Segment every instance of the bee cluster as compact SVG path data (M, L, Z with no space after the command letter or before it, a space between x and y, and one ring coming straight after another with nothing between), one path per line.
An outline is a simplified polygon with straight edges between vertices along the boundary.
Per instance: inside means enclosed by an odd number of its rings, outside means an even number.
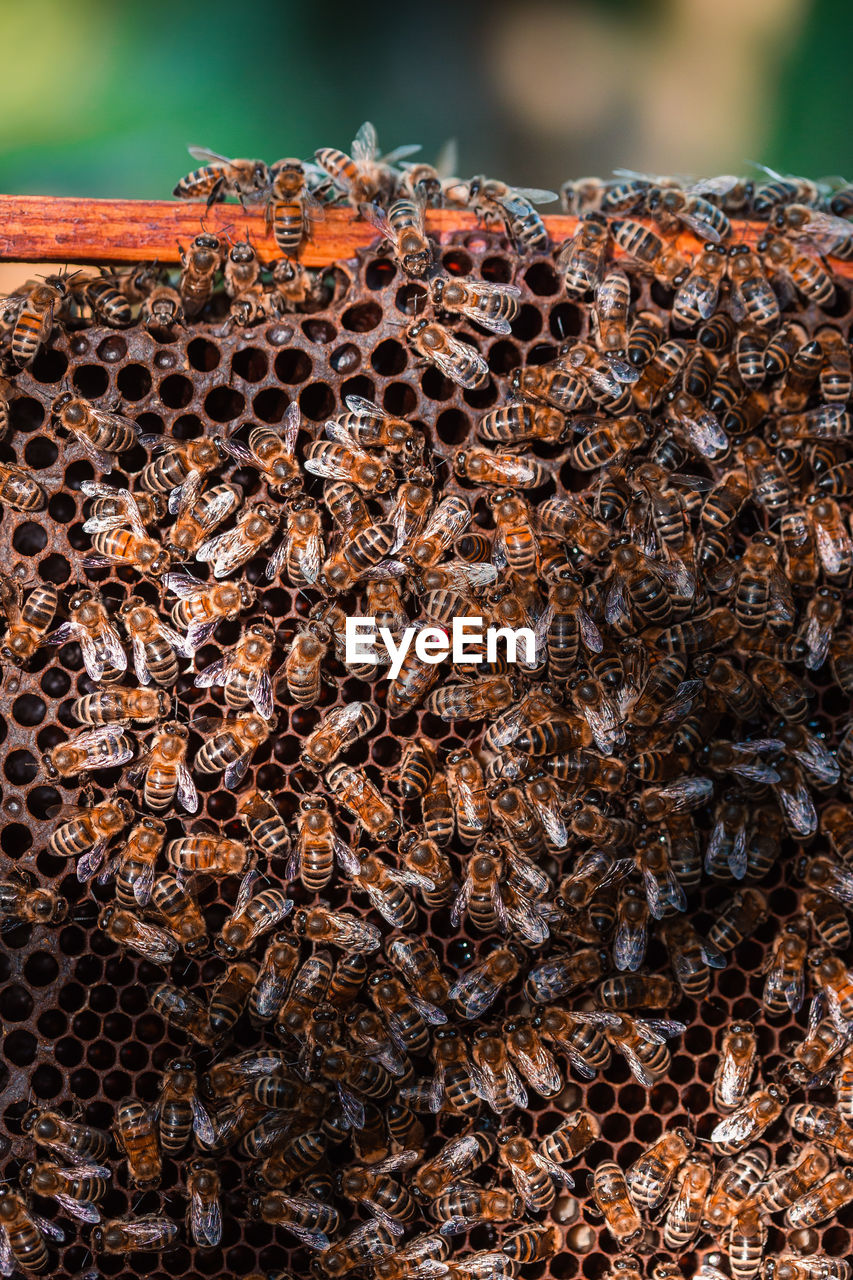
M848 1280L837 1228L853 1198L853 976L848 968L853 887L851 379L842 260L853 242L850 193L777 177L686 184L631 175L564 186L563 207L582 216L558 250L534 205L550 196L384 156L365 125L348 155L323 148L312 164L204 159L176 196L264 202L282 258L262 264L248 239L231 245L203 228L175 273L154 265L57 275L11 295L5 306L0 450L2 658L4 861L0 898L10 956L21 958L0 1013L29 1027L6 1035L0 1113L14 1143L0 1194L0 1272L119 1275L129 1253L167 1273L283 1276L282 1245L294 1241L293 1273L490 1280L521 1274L667 1280L701 1270L745 1280ZM412 647L399 670L345 661L345 622L351 615L371 616L395 638L477 614L499 628L532 630L537 651L428 663ZM389 244L329 273L304 269L298 253L329 204L350 201ZM426 233L425 209L471 207L487 228L438 243ZM44 971L37 1007L25 984Z

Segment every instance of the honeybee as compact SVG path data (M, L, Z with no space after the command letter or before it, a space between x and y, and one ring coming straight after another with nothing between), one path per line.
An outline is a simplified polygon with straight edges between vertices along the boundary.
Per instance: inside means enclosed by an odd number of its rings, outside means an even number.
M73 641L79 643L87 674L98 684L105 678L114 679L127 669L127 659L119 635L111 623L101 598L96 592L85 588L74 592L69 601L70 618L47 636L47 644L60 645Z
M767 973L762 1000L769 1012L778 1015L790 1010L796 1012L801 1008L805 997L805 966L808 949L808 933L806 923L799 919L792 919L780 930L764 963L762 971Z
M460 1234L481 1222L503 1222L516 1220L522 1214L524 1202L521 1197L500 1189L484 1189L472 1184L456 1184L441 1194L431 1203L431 1212L440 1225L439 1230L442 1235Z
M853 1168L847 1168L830 1173L826 1178L808 1191L786 1210L784 1221L786 1226L794 1230L798 1230L811 1227L833 1216L853 1199Z
M168 1022L187 1034L200 1045L211 1046L214 1042L214 1036L210 1026L207 1007L192 994L164 982L150 989L150 1000L152 1008Z
M196 559L202 562L212 563L214 577L219 580L248 562L274 534L278 526L280 518L279 512L269 504L261 502L248 505L239 513L235 528L217 535L203 543L196 552Z
M757 1146L740 1154L732 1162L726 1162L715 1179L702 1210L702 1230L712 1234L720 1232L727 1228L740 1210L754 1202L754 1197L770 1165L770 1153L766 1147Z
M243 842L218 835L201 831L194 835L181 837L170 841L166 847L166 857L169 864L184 878L200 874L216 877L231 875L243 875L256 866L256 856Z
M245 444L230 437L220 441L221 448L241 464L255 467L265 479L272 490L283 495L291 494L301 487L302 481L300 467L295 455L296 443L301 424L301 413L297 402L293 401L288 405L281 422L276 424L259 424L251 427Z
M68 903L51 888L37 886L34 879L30 874L16 869L16 880L0 880L0 914L14 920L36 925L59 924L65 919L68 911Z
M607 1230L619 1246L626 1247L642 1235L643 1225L639 1215L632 1202L625 1176L617 1164L612 1161L605 1161L598 1165L592 1176L591 1193L597 1209L602 1216Z
M360 214L375 227L386 239L396 260L406 274L416 278L425 277L432 264L432 249L424 230L424 217L425 201L418 195L413 198L402 196L394 200L385 212L379 205L364 203L359 206Z
M165 839L166 826L160 819L147 817L140 820L129 833L126 843L115 859L116 897L120 904L127 907L136 905L145 906L149 902L154 882L154 868Z
M761 260L756 252L747 245L740 243L729 247L728 275L731 287L732 316L737 321L744 320L760 329L779 326L780 318L779 302L763 271Z
M169 1218L153 1214L104 1220L94 1229L92 1238L95 1249L108 1254L126 1254L135 1250L163 1250L168 1248L176 1241L179 1231L178 1225Z
M154 1111L135 1100L127 1100L118 1105L113 1129L115 1140L128 1162L128 1175L133 1185L141 1189L160 1185L162 1170Z
M380 841L389 840L399 831L399 824L391 808L363 771L344 764L336 764L326 774L326 783L334 796L354 817L369 837Z
M224 251L220 238L208 232L203 232L194 238L188 251L178 244L182 269L178 288L187 317L196 317L212 297L216 273L223 265Z
M191 473L196 472L202 478L221 466L226 459L225 442L218 437L204 437L182 441L155 435L142 435L139 440L140 444L154 448L158 455L146 464L139 476L140 487L145 491L160 494L169 493L176 512L180 501L180 493L176 497L173 491L181 488Z
M43 487L27 469L11 464L0 464L0 503L9 508L20 511L36 511L43 510L47 503L47 495Z
M375 127L368 121L360 126L352 143L351 156L334 148L322 148L314 152L314 160L330 176L337 187L346 192L354 206L377 199L387 201L396 185L397 175L393 167L397 163L420 150L419 146L403 145L380 157Z
M181 1154L193 1134L203 1143L212 1145L215 1140L215 1135L209 1115L198 1097L198 1086L194 1064L187 1058L177 1058L170 1062L163 1074L156 1110L160 1145L164 1154L174 1157Z
M134 914L111 902L102 910L98 918L98 925L114 942L152 962L167 965L174 959L179 945L170 934L155 926L139 920Z
M253 839L268 858L286 858L290 851L290 836L270 793L254 789L242 796L238 806L238 812L245 822Z
M690 265L674 248L644 224L633 220L617 220L610 223L610 233L621 250L641 268L654 275L657 280L667 288L675 288L686 278Z
M213 530L237 509L242 495L237 486L229 484L213 485L202 492L202 476L197 472L190 472L182 484L169 496L169 512L176 516L175 524L167 536L166 549L169 554L181 560L190 559Z
M277 245L284 255L294 256L305 238L310 235L311 222L325 219L324 207L307 185L305 168L298 159L283 159L276 162L270 169L271 182L268 190L267 223L271 229Z
M64 392L53 399L47 429L52 432L60 428L79 444L105 475L112 470L115 454L123 452L135 446L138 438L138 430L135 422L125 416L94 407L88 400L68 392Z
M537 1004L546 1004L600 978L607 959L606 954L593 948L584 948L571 952L562 949L553 951L548 959L530 969L524 984L524 993L526 998Z
M450 988L449 995L464 1018L471 1019L480 1017L494 1002L504 987L514 980L519 972L519 953L515 947L500 946L494 949L484 960L460 977Z
M479 419L476 430L482 440L510 445L517 445L537 440L555 443L565 438L566 428L565 418L558 409L524 399L514 395L508 404L488 412ZM536 375L537 369L527 369L524 374Z
M625 1176L633 1202L641 1210L651 1210L656 1208L666 1199L673 1177L691 1154L695 1141L688 1131L682 1128L666 1132L643 1153L630 1167Z
M609 230L606 218L596 211L583 214L574 236L562 245L556 259L557 268L562 272L565 290L570 298L580 299L601 285L609 239Z
M379 722L379 712L371 703L353 702L329 711L317 727L303 742L302 753L303 760L310 767L321 769L330 764L356 741L371 732Z
M349 952L371 952L378 949L381 944L381 934L375 926L346 912L334 912L320 905L307 909L297 910L293 918L293 927L297 937L305 937L313 942L332 945Z
M69 295L68 281L74 277L63 274L53 274L43 278L42 283L23 286L25 290L7 297L6 317L14 322L11 335L10 352L16 367L25 368L32 363L41 347L49 341L52 331L55 312L63 306Z
M447 379L468 390L473 390L485 385L489 378L489 369L485 360L471 343L461 340L440 325L423 318L407 329L407 337L417 354L428 363L433 364Z
M16 1265L29 1272L38 1273L45 1272L50 1264L46 1237L56 1243L64 1243L65 1233L53 1223L34 1214L21 1196L12 1187L5 1185L0 1190L0 1256L5 1274L11 1275Z
M808 954L809 966L814 984L823 995L830 1015L841 1031L845 1031L847 1023L853 1021L853 978L841 959L824 948L817 948Z
M286 529L281 543L267 564L266 577L273 580L284 568L288 580L295 586L310 586L315 583L319 575L324 556L321 519L316 504L312 498L305 497L289 501L286 511Z
M845 1261L836 1259L820 1254L814 1254L806 1257L790 1253L782 1253L766 1260L764 1266L765 1280L849 1280L849 1265Z
M713 1177L713 1163L707 1156L692 1154L687 1157L675 1174L673 1181L674 1194L666 1212L663 1229L663 1242L668 1249L682 1253L700 1231L702 1212Z
M268 945L249 1001L249 1015L253 1025L258 1026L272 1019L276 1011L283 1003L286 992L298 964L299 952L288 940L284 934L275 934Z
M511 323L518 314L520 289L510 284L494 284L466 278L440 276L430 281L432 303L436 308L461 314L493 333L505 334L511 332Z
M672 308L673 324L679 328L690 328L702 321L708 321L716 311L720 290L727 268L727 250L718 244L706 243L701 251L694 259L686 277L677 288Z
M35 1107L26 1112L21 1121L22 1130L32 1136L33 1141L49 1150L55 1155L73 1162L101 1162L108 1153L110 1142L109 1134L99 1129L73 1122L58 1112L50 1109Z
M236 786L245 774L254 753L261 744L265 742L274 728L275 723L251 711L223 719L201 717L192 723L198 733L212 732L212 736L206 739L195 757L195 767L198 772L206 774L224 771L224 781L226 788Z
M46 634L56 612L59 597L56 588L48 584L39 584L33 587L24 601L24 587L21 574L17 570L10 574L0 574L0 603L7 622L7 630L0 652L0 656L23 669L27 668L43 643L49 639Z
M235 619L242 610L251 606L255 598L254 588L246 582L214 584L204 583L188 575L169 573L163 577L164 585L180 597L172 610L173 621L187 631L185 643L194 653L213 632L220 621Z
M502 222L518 253L547 252L550 242L546 226L533 205L552 202L558 198L557 194L547 190L509 187L506 183L478 176L469 182L450 187L447 191L448 198L472 208L478 218L487 222L497 221Z
M90 771L117 767L131 759L136 749L136 742L126 731L115 725L105 725L80 734L43 754L42 763L46 775L52 782L64 778L74 778L86 780Z
M714 1103L720 1111L730 1111L740 1107L746 1100L751 1080L757 1064L757 1047L755 1034L751 1024L734 1023L727 1027L723 1036L720 1058L714 1074Z
M716 1125L710 1136L710 1140L715 1149L725 1154L733 1154L742 1150L757 1139L781 1114L787 1101L787 1091L779 1084L770 1084L764 1088L754 1091L745 1102Z
M554 1180L561 1186L570 1188L574 1186L574 1180L560 1165L535 1148L528 1138L523 1137L517 1128L511 1128L500 1135L498 1141L499 1160L508 1170L516 1190L523 1199L529 1210L534 1213L547 1211L553 1204L556 1198Z
M179 199L191 199L206 198L208 209L215 203L229 196L237 197L244 206L247 200L260 200L270 186L270 170L263 161L250 159L229 159L206 148L188 147L189 154L196 160L202 162L202 167L191 172L179 181L172 194Z
M252 622L245 627L236 646L223 657L208 666L196 676L194 682L197 687L219 686L224 688L226 705L235 708L243 708L253 705L259 716L271 720L273 713L273 694L269 668L275 640L273 629L265 622Z
M215 944L217 951L225 957L231 958L248 950L260 936L277 926L293 908L293 902L278 888L267 888L252 896L252 891L260 874L255 870L249 870L241 882L233 910L222 926L220 935Z
M78 877L82 880L90 879L101 865L106 848L110 840L121 833L133 818L133 810L128 802L120 797L113 801L103 801L95 805L88 805L84 802L81 806L62 807L59 812L60 822L51 835L48 845L48 851L55 855L68 857L83 854L77 869Z
M189 1201L187 1213L187 1225L197 1246L204 1248L212 1248L218 1246L222 1233L222 1221L220 1203L220 1178L212 1161L199 1158L189 1161L187 1169L187 1193Z
M165 284L155 286L142 301L139 318L148 330L162 330L170 333L176 325L183 327L185 320L181 296L177 290Z
M771 1213L781 1212L790 1206L830 1172L831 1161L825 1147L811 1144L800 1152L784 1167L774 1171L760 1187L759 1197L762 1207Z
M355 1229L342 1239L330 1245L311 1263L315 1275L324 1275L333 1280L369 1263L374 1266L388 1255L397 1253L399 1238L397 1232L380 1220L373 1218Z

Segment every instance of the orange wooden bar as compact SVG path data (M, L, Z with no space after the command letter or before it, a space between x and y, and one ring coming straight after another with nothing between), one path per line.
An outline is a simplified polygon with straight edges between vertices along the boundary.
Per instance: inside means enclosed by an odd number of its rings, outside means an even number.
M63 263L118 263L156 260L167 265L179 262L179 244L185 246L205 227L216 234L227 229L235 240L249 235L263 262L282 256L267 228L263 208L244 210L237 204L217 204L207 212L201 202L94 199L36 196L0 195L0 261ZM306 267L322 267L349 258L378 241L378 232L352 208L327 208L324 219L312 225L312 235L301 248L299 258ZM481 225L472 213L457 209L428 210L426 230L440 242L446 242L454 233L474 231ZM578 220L573 217L545 214L544 220L554 244L559 244L574 233ZM734 238L755 245L767 231L765 223L733 222ZM694 256L700 244L691 233L683 233L676 243L685 256ZM853 277L853 263L831 259L832 269L837 276ZM622 256L614 245L614 257Z

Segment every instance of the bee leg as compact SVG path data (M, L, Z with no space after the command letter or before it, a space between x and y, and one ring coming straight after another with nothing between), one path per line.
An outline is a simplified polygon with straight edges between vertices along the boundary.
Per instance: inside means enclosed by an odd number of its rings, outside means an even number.
M225 181L221 176L214 184L208 196L206 207L206 211L209 212L213 204L223 198L223 192Z

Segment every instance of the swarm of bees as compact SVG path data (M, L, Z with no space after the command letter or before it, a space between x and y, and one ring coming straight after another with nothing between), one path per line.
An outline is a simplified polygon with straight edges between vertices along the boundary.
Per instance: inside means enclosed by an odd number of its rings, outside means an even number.
M23 1106L14 1177L0 1188L0 1275L55 1273L55 1247L77 1232L94 1258L190 1245L215 1257L235 1216L265 1224L321 1280L355 1273L373 1280L503 1280L576 1246L567 1222L584 1221L607 1237L609 1280L677 1280L698 1249L701 1280L849 1280L849 1264L816 1248L814 1231L853 1203L853 742L851 357L838 315L842 260L853 255L852 191L768 174L695 183L631 174L566 183L558 196L577 226L558 246L536 208L558 194L453 176L454 160L417 164L406 147L383 157L367 124L348 153L324 147L309 161L230 160L200 149L177 198L264 205L281 258L262 263L252 245L200 230L175 273L157 265L54 274L8 297L3 313L0 421L17 461L0 463L0 503L12 513L44 513L55 493L17 454L16 399L41 402L44 436L84 468L71 585L61 590L10 561L0 575L4 692L27 691L52 654L81 674L57 721L26 738L55 797L42 852L68 864L64 886L7 857L0 880L3 926L32 934L87 917L102 946L134 961L171 1046L148 1089L115 1104L112 1133L64 1101ZM376 253L414 301L401 343L468 411L474 431L448 445L432 420L346 388L319 425L290 398L278 421L240 420L192 434L154 435L131 406L42 378L38 361L70 338L139 331L156 355L202 335L239 354L247 332L284 315L341 319L355 288L299 264L304 242L334 204L353 204L385 241ZM483 645L430 664L412 644L399 667L346 660L349 616L372 616L394 641L471 616L535 638L514 660ZM714 1005L714 973L736 972L755 934L765 955L736 1021L719 1024L701 1072L710 1110L669 1114L662 1101L686 1030ZM493 369L489 342L514 336L531 293L523 275L532 258L551 267L554 346L523 366ZM511 272L455 273L426 229L431 207L469 208ZM594 1090L603 1077L640 1094L657 1130L621 1164ZM796 904L777 920L770 896L781 880ZM815 685L839 708L833 723L813 705ZM530 1118L543 1099L556 1123L540 1133ZM296 603L289 618L268 603L284 589ZM224 1188L224 1159L240 1165L240 1186ZM174 1168L187 1212L175 1214Z

